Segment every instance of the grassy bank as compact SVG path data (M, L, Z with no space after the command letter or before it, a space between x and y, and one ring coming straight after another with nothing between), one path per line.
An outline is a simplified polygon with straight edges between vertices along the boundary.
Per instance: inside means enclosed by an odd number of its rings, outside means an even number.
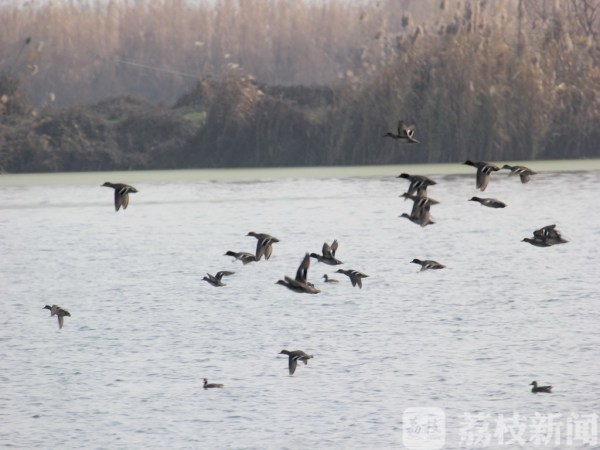
M600 75L596 11L590 1L467 1L381 2L224 0L192 3L159 0L140 2L97 2L93 8L69 4L30 6L10 5L0 8L1 69L5 75L0 81L0 165L8 172L181 168L383 164L453 162L466 159L517 160L597 157L600 152ZM399 117L416 123L420 145L404 145L381 137L394 128Z

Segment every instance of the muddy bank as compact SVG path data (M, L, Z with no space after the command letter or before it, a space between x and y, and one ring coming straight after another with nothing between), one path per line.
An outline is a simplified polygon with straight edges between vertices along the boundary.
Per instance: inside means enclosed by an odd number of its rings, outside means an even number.
M8 173L211 168L389 164L459 162L467 156L472 159L514 160L598 157L596 145L583 146L570 154L564 152L567 134L535 137L548 143L531 146L507 146L488 155L482 152L477 140L490 138L479 131L465 146L449 131L442 140L423 123L416 131L422 144L404 144L383 137L386 131L393 130L397 118L375 116L367 106L375 95L347 88L296 86L266 86L240 76L231 75L219 80L200 80L193 89L183 94L173 106L161 106L129 97L112 98L94 105L56 110L34 110L20 93L17 85L6 78L0 80L0 169ZM592 130L582 138L594 143L597 130ZM529 130L523 128L522 134L528 137Z

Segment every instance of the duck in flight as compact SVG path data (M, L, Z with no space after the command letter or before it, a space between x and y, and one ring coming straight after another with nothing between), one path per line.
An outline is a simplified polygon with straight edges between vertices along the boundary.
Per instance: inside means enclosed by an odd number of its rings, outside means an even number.
M303 351L299 350L290 351L283 349L285 350L281 350L280 354L284 354L288 356L288 363L289 375L293 375L296 369L298 361L302 361L306 366L309 359L313 358L313 355L309 355Z
M216 287L226 286L225 285L222 281L222 277L225 276L233 275L234 273L235 272L227 271L219 271L216 275L212 276L214 275L207 273L205 277L203 277L203 280Z
M285 275L284 280L279 280L275 283L282 285L295 292L300 293L318 294L321 291L313 286L315 285L307 281L308 269L310 265L310 255L306 253L297 271L295 279L293 279Z
M116 183L106 182L100 186L106 187L110 187L114 189L114 200L115 210L118 211L122 206L124 210L128 208L127 207L129 202L129 193L138 193L137 189L129 185L121 183Z
M358 285L359 288L362 288L362 278L365 278L369 276L357 270L349 269L339 269L335 272L337 273L341 273L349 277L353 287Z
M468 201L475 201L480 203L481 205L492 208L505 208L507 205L503 202L499 200L491 198L481 198L474 196Z
M64 322L64 317L67 316L71 316L69 312L63 308L60 307L56 305L46 305L42 308L50 310L52 316L56 315L58 319L58 323L59 329L62 329Z
M335 256L338 246L338 241L334 240L330 246L326 241L323 245L322 250L322 255L315 253L311 253L310 256L316 259L320 262L330 265L338 265L343 264L342 261L338 260Z
M535 175L537 173L524 166L518 165L511 166L506 164L500 169L506 169L510 170L509 176L512 175L519 175L522 184L529 182L531 175Z
M422 260L414 258L411 262L417 264L421 265L421 267L420 271L422 271L432 269L442 269L446 267L446 266L432 260Z
M272 252L272 244L280 241L278 239L268 234L262 233L256 233L251 231L245 236L252 236L257 239L256 256L256 261L260 261L263 255L267 261L271 256Z
M239 252L227 251L225 255L227 256L231 256L235 258L234 261L239 260L245 265L251 262L256 262L256 255L248 252Z
M416 194L418 196L426 196L428 186L436 185L437 183L431 179L425 176L419 175L411 175L406 173L402 173L397 177L400 178L407 179L410 183L409 188L406 194L409 196Z
M484 162L475 162L468 160L462 164L471 166L477 168L476 179L476 188L484 192L489 182L490 174L494 171L500 170L500 168L495 165Z
M397 128L397 133L395 134L391 132L387 132L383 137L390 137L396 140L400 140L404 142L411 143L421 143L413 137L416 127L414 124L408 125L403 121L399 120Z

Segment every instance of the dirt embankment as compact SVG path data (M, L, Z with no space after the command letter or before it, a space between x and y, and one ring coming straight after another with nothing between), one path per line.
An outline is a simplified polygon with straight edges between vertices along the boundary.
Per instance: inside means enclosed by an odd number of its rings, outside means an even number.
M162 107L128 97L109 99L91 106L56 110L34 111L19 94L16 86L4 87L5 96L0 108L0 169L10 173L30 172L166 169L181 168L264 166L316 164L323 163L318 151L320 141L326 135L320 131L335 102L335 91L320 87L266 87L240 77L226 77L220 81L200 80L192 91L183 94L173 107Z

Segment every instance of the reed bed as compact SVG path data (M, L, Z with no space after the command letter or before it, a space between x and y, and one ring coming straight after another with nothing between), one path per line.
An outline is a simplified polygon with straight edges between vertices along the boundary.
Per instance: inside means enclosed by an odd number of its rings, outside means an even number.
M9 115L51 114L51 109L86 104L125 94L155 104L175 105L171 112L196 119L191 137L188 127L177 155L188 167L425 162L451 162L467 158L497 160L596 157L600 155L600 80L597 15L600 7L592 0L420 1L357 2L348 0L225 0L203 1L163 0L111 1L80 5L76 2L11 4L0 7L0 92L0 120L5 124ZM399 117L417 123L420 146L404 146L381 136L394 128Z

